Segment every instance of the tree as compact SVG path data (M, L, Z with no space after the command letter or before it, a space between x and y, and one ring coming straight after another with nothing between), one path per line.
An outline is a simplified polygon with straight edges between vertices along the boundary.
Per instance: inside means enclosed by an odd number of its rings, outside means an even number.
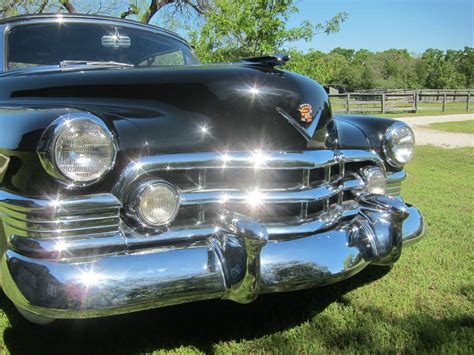
M313 24L307 20L294 27L287 29L287 23L292 14L298 13L298 9L294 4L294 0L215 0L212 11L205 13L205 23L198 31L194 30L190 32L191 43L195 46L197 54L203 62L227 61L245 57L258 56L277 52L290 43L300 40L310 41L317 33L331 33L339 31L341 23L348 17L347 13L340 13L330 20L322 24Z
M139 4L137 0L134 1L130 2L126 11L122 12L120 16L122 18L126 18L130 16L135 15L138 21L146 23L149 23L156 13L167 6L173 5L177 11L182 12L189 8L193 10L200 15L203 15L210 6L208 0L149 0L144 7L143 3Z
M173 6L176 11L183 13L189 8L201 15L206 11L209 5L209 0L149 0L145 1L139 0L129 0L126 10L123 9L124 5L122 1L116 0L103 1L65 0L0 0L0 17L12 16L22 14L31 14L48 12L53 13L67 12L68 13L81 13L104 14L116 13L121 8L119 13L121 18L126 18L132 16L142 22L149 23L157 12L165 7Z
M113 11L119 5L116 0L105 2L106 6L102 2L98 2L91 0L82 1L76 3L81 6L75 6L76 2L69 0L0 0L0 17L6 17L24 14L58 13L62 12L73 13L80 13L108 14Z

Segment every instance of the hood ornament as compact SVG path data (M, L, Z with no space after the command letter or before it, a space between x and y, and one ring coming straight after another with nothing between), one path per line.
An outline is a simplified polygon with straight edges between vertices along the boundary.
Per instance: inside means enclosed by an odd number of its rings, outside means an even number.
M323 110L321 106L316 113L315 115L312 107L310 104L304 103L299 106L298 110L300 114L300 118L301 119L297 120L285 111L279 107L276 108L277 112L285 118L293 127L297 129L300 134L304 137L306 141L310 141L314 134Z

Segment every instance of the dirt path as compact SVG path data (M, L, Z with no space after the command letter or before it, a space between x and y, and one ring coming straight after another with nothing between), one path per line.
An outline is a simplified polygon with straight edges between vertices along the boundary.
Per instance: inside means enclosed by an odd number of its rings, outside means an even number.
M432 123L443 122L463 121L468 120L474 120L474 114L459 114L455 115L433 116L405 117L407 118L396 118L399 120L404 121L410 125L415 133L416 141L417 145L426 145L428 144L452 148L463 147L474 147L474 134L456 133L447 132L431 129L432 128L422 127Z

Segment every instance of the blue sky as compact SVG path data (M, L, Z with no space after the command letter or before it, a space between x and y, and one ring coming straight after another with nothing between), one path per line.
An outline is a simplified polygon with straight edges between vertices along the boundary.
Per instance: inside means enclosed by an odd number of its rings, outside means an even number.
M323 22L342 10L350 14L348 20L343 24L340 32L328 36L324 34L318 35L309 43L302 41L292 45L301 50L306 50L311 48L327 52L337 47L352 48L357 49L364 48L374 51L379 51L392 48L407 48L410 52L421 53L427 48L452 49L461 49L465 46L474 46L474 31L473 27L474 7L474 0L300 0L296 3L301 12L291 18L289 26L297 24L306 19L316 23Z

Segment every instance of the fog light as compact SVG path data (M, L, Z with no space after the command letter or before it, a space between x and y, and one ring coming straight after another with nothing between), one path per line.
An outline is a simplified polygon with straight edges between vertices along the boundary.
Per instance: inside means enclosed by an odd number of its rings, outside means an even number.
M366 184L366 190L368 193L382 195L386 193L386 176L383 170L379 168L374 167L370 168L366 168L362 170L362 175Z
M163 182L154 182L145 187L137 197L138 199L137 211L142 222L143 223L149 226L158 226L170 223L177 216L179 205L179 197L177 192L170 184Z

